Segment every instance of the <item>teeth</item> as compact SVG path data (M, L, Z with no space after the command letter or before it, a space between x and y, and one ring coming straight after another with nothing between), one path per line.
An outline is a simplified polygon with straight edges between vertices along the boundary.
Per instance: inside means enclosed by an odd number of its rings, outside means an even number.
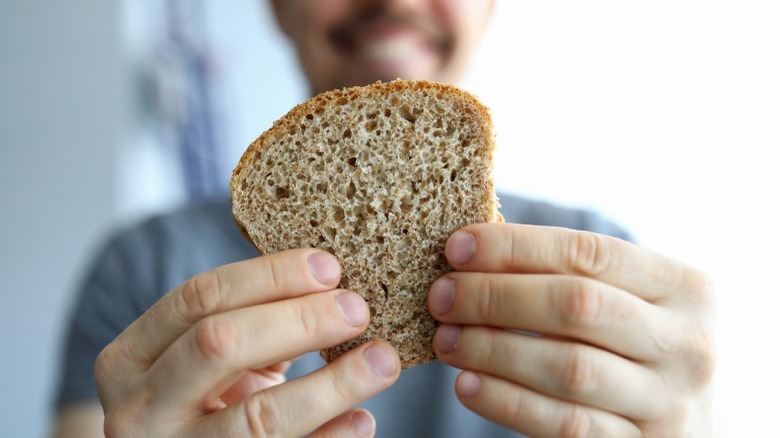
M416 48L414 42L409 38L399 38L385 38L363 41L360 45L358 52L361 57L371 62L381 62L386 63L401 62L413 56Z

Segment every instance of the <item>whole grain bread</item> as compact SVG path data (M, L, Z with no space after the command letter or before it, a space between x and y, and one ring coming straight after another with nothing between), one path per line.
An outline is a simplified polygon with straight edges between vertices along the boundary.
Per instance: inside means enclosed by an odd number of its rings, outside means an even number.
M352 348L371 339L385 339L398 350L403 368L435 360L431 339L437 324L427 309L427 291L434 280L451 269L444 256L444 246L449 235L462 226L473 223L501 221L492 178L494 135L489 110L472 95L454 87L433 82L400 80L326 92L295 107L250 145L235 169L230 185L234 219L244 234L262 254L300 247L317 247L337 255L344 269L340 286L361 293L371 309L371 322L365 334L320 353L329 362Z

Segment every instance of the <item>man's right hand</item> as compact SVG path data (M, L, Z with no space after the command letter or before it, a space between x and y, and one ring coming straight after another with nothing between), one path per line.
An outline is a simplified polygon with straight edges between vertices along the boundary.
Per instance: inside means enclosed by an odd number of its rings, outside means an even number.
M284 373L290 360L304 353L334 345L354 337L366 329L370 311L364 300L354 292L336 289L342 270L333 255L313 249L299 249L274 254L224 266L196 276L169 292L103 350L97 359L95 376L105 415L105 434L110 436L295 436L314 431L314 435L343 436L371 436L376 425L369 412L350 408L391 386L400 375L400 363L397 353L387 343L370 341L309 375L284 383Z

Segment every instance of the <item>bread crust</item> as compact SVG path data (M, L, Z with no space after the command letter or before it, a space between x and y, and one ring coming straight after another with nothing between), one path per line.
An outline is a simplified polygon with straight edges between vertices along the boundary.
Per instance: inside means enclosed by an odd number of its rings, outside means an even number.
M385 339L399 351L403 368L436 359L431 342L437 324L427 309L427 289L434 280L450 270L443 253L447 237L458 228L471 223L501 221L492 177L494 134L489 110L467 91L435 82L399 80L326 92L294 107L248 147L234 170L230 185L234 219L242 233L263 254L293 248L315 246L335 254L344 266L341 286L356 291L367 300L373 316L366 332L354 340L320 351L326 362L371 339Z

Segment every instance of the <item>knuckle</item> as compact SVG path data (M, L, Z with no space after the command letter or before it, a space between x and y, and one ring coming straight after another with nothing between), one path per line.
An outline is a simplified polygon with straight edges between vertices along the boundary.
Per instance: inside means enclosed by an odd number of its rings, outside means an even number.
M126 431L128 431L128 427L131 423L126 420L124 415L119 415L114 412L110 411L105 414L103 426L103 431L106 437L109 438L125 436Z
M591 277L597 277L608 271L611 263L610 250L610 244L607 237L599 234L585 231L573 231L570 237L568 248L568 263L571 269L576 273Z
M250 436L261 438L283 436L282 432L281 415L278 406L273 398L264 392L259 392L254 396L247 399L244 404L244 411L247 428Z
M223 287L218 271L214 270L209 272L201 273L193 277L184 284L180 292L176 297L175 306L180 315L188 321L198 320L204 316L217 312L220 306Z
M103 432L107 438L135 436L139 436L138 424L143 424L151 420L148 410L149 401L148 397L136 397L128 400L118 407L104 408Z
M498 417L503 418L516 419L520 421L529 421L534 419L533 412L529 408L526 397L523 397L519 391L513 391L504 397L498 397L496 401L498 402L497 407Z
M558 366L559 382L559 389L563 394L571 396L581 395L590 392L596 385L596 378L593 359L585 347L575 346L570 346Z
M295 319L299 322L302 333L305 339L315 339L325 333L326 328L321 324L319 314L312 306L305 305L302 300L295 308ZM337 312L339 310L333 309Z
M648 335L652 343L653 348L652 352L655 360L661 360L664 358L673 357L673 355L680 350L682 341L678 331L675 329L680 329L679 325L673 322L669 322L669 326L674 328L670 330L650 330Z
M283 287L284 281L284 270L282 262L276 257L267 258L265 281L267 282L267 288L270 290L279 290Z
M691 333L687 348L688 358L687 362L692 385L696 388L704 387L713 379L716 369L717 359L717 355L714 337L710 330L705 327L697 327L690 330Z
M503 245L504 251L501 258L501 262L504 267L509 267L520 266L523 258L520 252L522 245L519 245L517 241L517 236L512 232L510 228L502 228L505 234L503 237L502 241L510 243L507 245Z
M116 390L109 390L117 386L126 386L128 383L128 377L120 371L127 368L125 364L133 361L128 356L121 344L114 342L108 345L101 350L96 359L93 370L93 376L96 384L96 388L100 396L116 395Z
M95 364L94 373L96 382L99 389L104 381L108 380L113 373L111 372L116 369L121 360L120 354L114 344L108 344L98 355Z
M487 321L494 320L498 314L501 304L500 294L493 280L493 276L482 276L480 279L476 290L480 292L477 295L477 310L480 321Z
M505 342L502 342L501 336L505 334L502 330L480 327L473 327L475 328L464 329L464 334L471 334L471 336L476 336L476 342L474 342L472 347L476 354L475 355L479 365L486 367L494 366L499 363L519 363L520 358L514 357L517 352L513 349L508 347Z
M580 278L572 278L571 280L562 284L563 288L559 305L559 309L562 322L567 325L575 328L592 326L600 320L603 313L604 305L604 299L602 291L596 282L588 279Z
M592 423L590 417L584 409L576 405L571 407L564 413L560 428L559 436L566 438L580 438L592 436Z
M363 384L357 384L355 377L359 371L349 372L345 370L341 370L341 372L332 372L329 379L331 394L333 394L335 400L350 400L355 398L355 394L362 391L365 391L369 385L365 385L366 382L360 382Z
M715 293L716 286L713 278L705 272L694 269L686 269L684 277L685 287L697 308L708 311L714 307Z
M206 318L197 323L194 327L194 340L196 351L204 358L208 361L221 362L226 362L231 360L235 355L238 350L239 336L239 331L234 322L231 318L220 315L214 315Z

